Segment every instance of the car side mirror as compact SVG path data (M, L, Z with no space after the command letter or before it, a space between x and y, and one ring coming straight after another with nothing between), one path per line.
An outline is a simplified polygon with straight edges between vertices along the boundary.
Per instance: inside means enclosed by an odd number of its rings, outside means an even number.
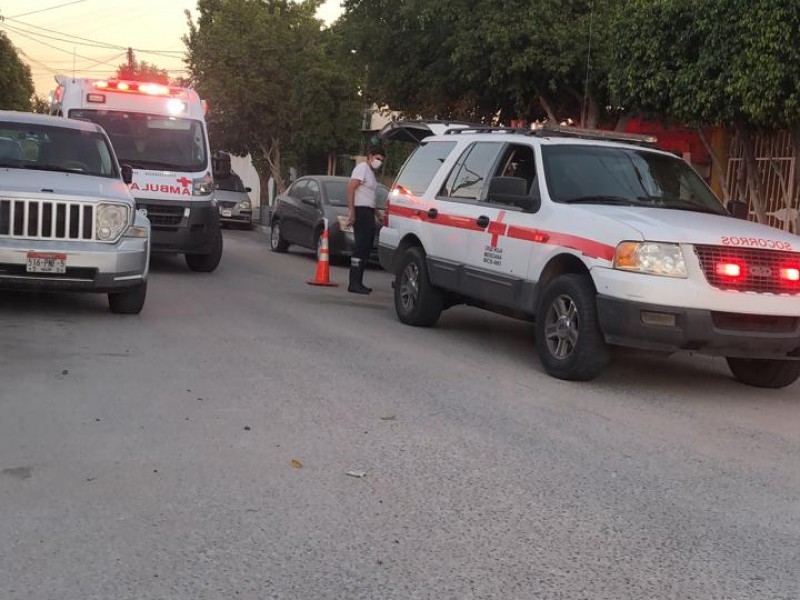
M540 205L540 199L530 196L527 191L527 179L516 177L498 177L491 178L489 184L488 197L488 201L494 203L516 206L525 211L533 212L537 211Z
M131 165L127 164L122 164L120 167L122 179L124 183L130 185L133 181L133 169Z
M730 200L728 203L726 208L732 217L739 219L747 220L749 216L749 204L745 202L733 200Z

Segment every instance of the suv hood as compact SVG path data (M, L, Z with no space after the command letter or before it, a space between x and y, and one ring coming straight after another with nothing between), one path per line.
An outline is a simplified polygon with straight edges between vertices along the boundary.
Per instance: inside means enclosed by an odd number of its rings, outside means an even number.
M115 200L133 205L133 200L127 185L120 179L116 179L77 174L46 171L0 168L0 196L26 198L34 197L69 196L73 197L77 200Z
M574 207L587 215L585 218L597 221L607 219L636 230L643 240L681 243L751 247L800 251L800 237L765 225L725 216L678 210L642 207L594 206Z

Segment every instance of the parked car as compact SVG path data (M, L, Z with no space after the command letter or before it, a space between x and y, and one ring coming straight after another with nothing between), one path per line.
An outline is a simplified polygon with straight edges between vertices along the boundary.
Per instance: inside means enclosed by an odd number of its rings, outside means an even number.
M113 313L136 314L142 310L146 296L150 249L150 224L147 218L135 210L135 202L127 185L133 180L131 167L120 168L109 139L101 127L93 123L21 112L0 111L0 289L84 291L108 294L109 307Z
M537 131L494 129L479 125L429 133L399 173L386 208L388 219L380 234L380 261L395 277L395 308L399 321L414 326L434 326L443 310L460 303L534 320L535 344L545 370L556 378L587 381L599 375L610 361L609 345L670 353L689 352L725 357L735 378L748 385L769 388L787 387L800 377L800 236L732 217L701 178L684 160L651 147L655 139L610 132L548 126ZM401 123L394 123L387 135L401 131ZM412 128L419 135L421 122L414 122Z
M271 219L271 249L276 252L285 252L291 243L319 251L321 236L324 226L324 219L328 219L329 235L329 248L331 257L351 256L354 244L353 228L347 225L347 188L350 178L338 176L306 176L298 179L282 194L278 197ZM388 192L388 187L378 184L376 217L379 229ZM376 232L374 257L377 261L377 241L378 237Z
M223 225L233 225L242 226L248 229L252 226L252 203L248 194L253 190L249 187L245 187L241 179L235 172L231 171L230 176L223 179L215 179L215 196L219 204L220 220Z

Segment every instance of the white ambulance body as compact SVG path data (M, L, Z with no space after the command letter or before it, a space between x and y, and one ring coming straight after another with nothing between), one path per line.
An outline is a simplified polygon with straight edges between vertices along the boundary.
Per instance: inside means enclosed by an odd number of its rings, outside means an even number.
M133 181L130 188L139 210L149 218L152 226L152 248L154 252L183 253L190 268L197 271L214 271L221 257L222 247L218 207L214 197L213 172L205 120L206 105L192 89L145 82L89 79L56 76L58 84L51 107L51 113L70 118L94 122L104 128L111 140L121 165L129 165L133 171Z

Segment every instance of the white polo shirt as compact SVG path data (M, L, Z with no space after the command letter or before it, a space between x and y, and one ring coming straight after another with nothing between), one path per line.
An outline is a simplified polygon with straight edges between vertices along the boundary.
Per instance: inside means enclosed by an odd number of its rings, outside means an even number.
M373 171L367 162L362 162L355 167L350 178L363 182L355 189L354 204L357 207L365 207L376 208L376 197L377 181Z

